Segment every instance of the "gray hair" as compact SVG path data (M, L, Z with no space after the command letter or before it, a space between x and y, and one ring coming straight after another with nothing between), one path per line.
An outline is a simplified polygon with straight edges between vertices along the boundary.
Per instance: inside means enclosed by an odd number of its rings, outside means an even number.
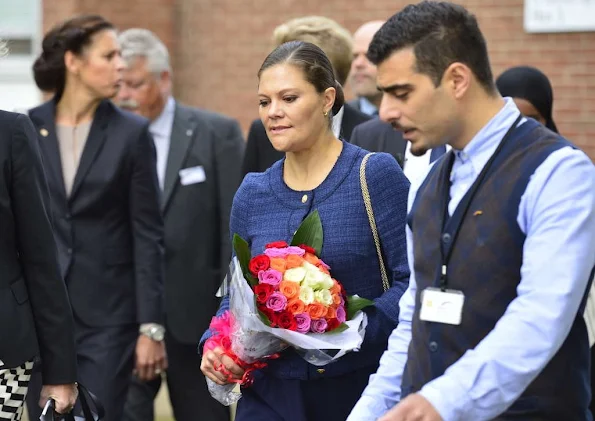
M121 45L122 53L122 57L129 66L133 60L137 58L146 58L148 70L156 75L164 71L171 71L169 55L167 48L159 38L152 32L146 29L134 28L120 33L118 38Z

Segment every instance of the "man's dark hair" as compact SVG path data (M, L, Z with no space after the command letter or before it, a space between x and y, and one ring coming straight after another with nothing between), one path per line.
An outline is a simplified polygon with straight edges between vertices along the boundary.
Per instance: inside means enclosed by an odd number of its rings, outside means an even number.
M460 5L442 1L425 1L406 7L391 17L374 36L367 53L369 60L377 65L389 58L391 54L399 50L412 47L416 59L415 70L430 77L437 87L440 83L444 72L452 63L459 62L467 65L487 92L491 93L496 91L488 55L486 42L480 30L475 16Z

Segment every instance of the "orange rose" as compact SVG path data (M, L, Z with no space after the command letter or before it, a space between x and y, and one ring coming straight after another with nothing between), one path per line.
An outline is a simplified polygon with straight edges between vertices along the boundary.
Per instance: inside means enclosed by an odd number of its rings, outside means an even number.
M278 271L282 273L284 273L287 268L286 265L286 260L283 258L270 258L270 268Z
M334 278L333 280L334 282L332 287L331 287L329 291L333 294L339 294L341 291L341 289L338 283Z
M292 254L291 254L287 256L286 261L286 268L289 269L300 267L302 266L304 262L304 258L298 255Z
M289 300L290 300L299 296L300 291L300 286L298 283L290 281L282 281L279 285L279 291Z
M327 307L320 303L315 302L310 304L309 304L306 309L311 318L311 319L315 320L323 318L326 315L327 311Z
M289 301L286 308L290 313L295 314L294 315L303 313L306 311L306 307L303 301L302 301L298 298L294 298Z
M306 261L316 266L319 262L319 258L313 254L309 253L305 253L304 258Z
M336 293L332 293L333 303L333 304L338 305L341 303L341 299L340 295Z
M326 319L329 319L336 318L336 309L330 306L327 309L327 313L325 316Z
M317 268L322 272L328 275L330 275L330 273L328 269L325 269L327 268L321 265L318 265Z

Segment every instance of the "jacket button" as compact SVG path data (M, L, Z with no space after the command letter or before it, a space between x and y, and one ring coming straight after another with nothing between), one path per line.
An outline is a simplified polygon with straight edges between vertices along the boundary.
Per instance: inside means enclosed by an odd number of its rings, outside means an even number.
M323 374L325 371L325 369L319 368L321 369L317 369L317 371L319 374Z
M447 233L444 233L442 236L442 240L444 244L449 244L451 241L451 235Z
M67 250L67 254L72 255L73 251L73 250L72 248L68 248Z
M429 348L431 352L436 352L438 349L438 344L434 341L433 341L429 343Z

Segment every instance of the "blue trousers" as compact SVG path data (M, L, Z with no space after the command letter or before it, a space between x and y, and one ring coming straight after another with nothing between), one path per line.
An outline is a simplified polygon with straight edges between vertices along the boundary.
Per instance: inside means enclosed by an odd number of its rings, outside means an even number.
M297 380L279 379L265 372L256 373L254 382L250 387L242 389L242 397L238 403L235 421L344 421L360 397L369 380L369 376L376 371L377 366L371 366L341 376L303 381Z

